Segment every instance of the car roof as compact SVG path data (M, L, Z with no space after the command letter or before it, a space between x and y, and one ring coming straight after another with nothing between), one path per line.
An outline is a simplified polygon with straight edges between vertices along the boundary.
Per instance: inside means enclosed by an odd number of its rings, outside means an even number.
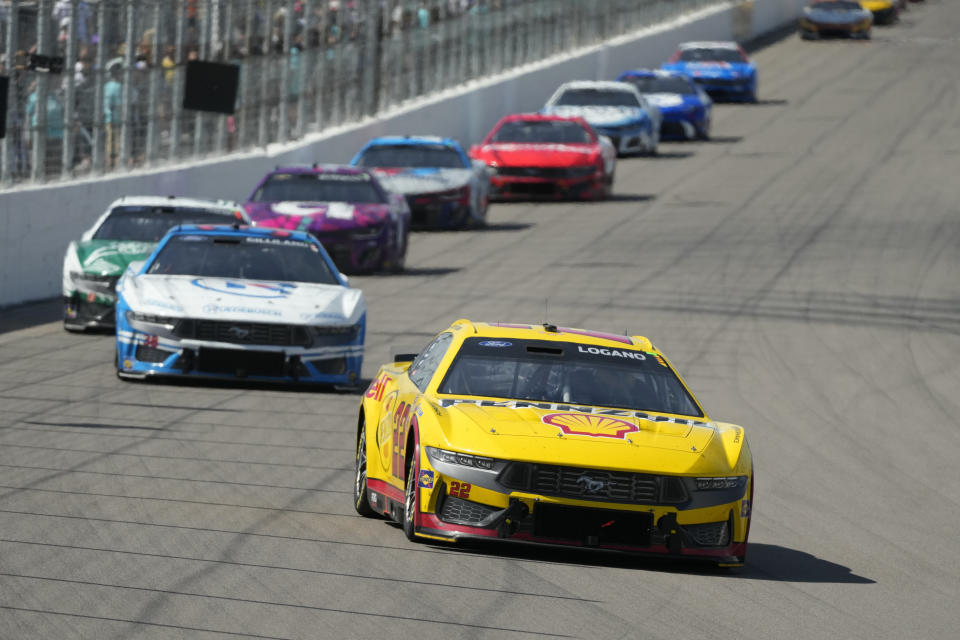
M656 69L634 69L622 72L618 78L639 77L645 78L664 77L690 78L688 75L679 71Z
M551 325L495 322L474 322L467 319L459 319L451 325L450 330L464 330L468 333L463 337L477 337L503 339L518 339L560 341L566 342L573 341L609 348L620 348L631 347L650 352L657 353L650 340L642 336L628 336L567 327L555 327Z
M705 48L722 49L731 49L735 50L739 49L738 43L731 41L691 41L689 42L681 43L678 48L682 50L689 49Z
M521 121L572 121L587 126L586 120L579 116L563 116L554 114L532 113L521 113L519 114L513 114L505 116L500 120L498 124L502 124L506 122Z
M387 136L375 137L366 143L365 147L382 146L409 145L421 145L428 146L442 145L454 147L460 147L459 142L455 139L436 136L420 135L422 136Z
M366 168L342 164L326 164L317 163L309 165L297 165L277 166L274 170L270 171L268 175L279 174L317 174L334 173L355 175L362 174L368 174L371 172Z
M594 89L608 91L621 91L633 93L636 88L628 83L617 81L573 81L564 83L558 89L558 91L568 89Z
M305 231L290 230L240 225L185 224L174 227L167 233L171 236L182 235L240 236L251 237L272 237L313 242L313 236Z
M124 196L114 201L109 205L109 209L120 206L165 207L201 208L213 211L222 210L225 215L233 215L236 210L241 209L241 205L236 202L227 200L172 196Z

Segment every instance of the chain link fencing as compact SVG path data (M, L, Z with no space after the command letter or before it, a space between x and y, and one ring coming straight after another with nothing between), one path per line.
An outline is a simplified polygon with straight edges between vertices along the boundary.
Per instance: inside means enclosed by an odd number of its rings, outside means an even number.
M421 97L649 26L723 0L0 0L0 74L8 78L6 135L0 142L0 186L93 176L180 161L200 159L301 138L305 135L378 114ZM233 116L205 113L183 109L185 66L190 59L223 62L239 65L239 90Z

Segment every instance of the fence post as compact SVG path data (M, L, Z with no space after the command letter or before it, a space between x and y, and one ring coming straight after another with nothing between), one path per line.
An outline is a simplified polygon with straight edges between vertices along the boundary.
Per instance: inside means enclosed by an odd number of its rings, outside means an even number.
M117 166L129 168L131 152L132 132L132 105L134 93L132 85L134 56L135 24L136 17L135 13L134 0L125 0L126 19L125 40L126 42L124 60L121 114L120 151Z
M284 0L284 14L282 44L282 53L279 60L281 64L280 75L280 88L278 122L278 128L276 136L276 140L281 143L286 142L289 137L289 110L288 105L290 98L290 88L291 64L293 52L292 42L293 32L293 0Z
M37 71L35 75L35 87L28 100L33 102L36 124L27 122L31 129L32 147L31 170L31 180L40 182L45 176L48 120L49 72ZM51 21L49 0L40 0L38 5L37 22L37 54L42 55L49 55L49 26Z
M61 178L66 179L71 176L74 156L75 130L75 68L77 56L77 0L70 0L69 6L70 18L68 29L66 56L64 70L65 76L63 114L63 142L61 162Z
M269 141L268 123L269 113L268 101L269 89L269 64L270 46L272 31L272 24L273 4L272 0L265 0L265 16L263 28L263 44L259 61L260 79L260 97L258 125L258 147L266 147Z
M210 56L210 36L212 28L212 0L205 0L200 18L200 38L198 56L198 60L207 60ZM200 157L203 153L204 145L206 113L202 111L197 111L195 118L193 148L193 157Z
M232 35L233 21L233 7L234 3L228 1L225 8L224 27L224 38L219 35L214 35L213 41L221 45L222 55L221 62L227 63L231 62L233 43ZM217 120L217 126L215 148L217 153L221 154L225 151L229 116L221 114ZM218 34L219 19L214 24L213 30L215 34ZM219 16L219 9L221 0L217 0L217 8L216 15ZM236 120L236 115L234 115L234 124Z
M13 114L15 107L15 95L14 56L17 49L17 38L18 10L19 0L12 0L9 10L6 34L5 63L4 73L9 77L9 84L7 94L6 135L1 141L2 156L0 170L0 185L5 186L11 184L13 180L14 164L14 155L16 148L16 142L13 136L18 136L19 132L15 132L13 126Z
M169 158L176 161L179 153L183 113L182 104L183 100L184 66L184 47L186 24L185 0L174 0L176 15L174 79L171 95L171 112Z

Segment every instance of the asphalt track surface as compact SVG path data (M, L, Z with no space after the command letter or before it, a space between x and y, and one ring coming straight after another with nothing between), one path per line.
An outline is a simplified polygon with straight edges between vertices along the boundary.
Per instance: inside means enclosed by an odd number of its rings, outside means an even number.
M758 53L762 103L718 108L712 143L664 144L662 158L622 161L612 202L498 205L486 231L416 234L406 275L357 278L371 306L365 376L370 377L396 344L419 346L455 318L554 323L649 335L678 364L712 417L746 426L759 472L751 544L745 569L731 574L674 562L496 544L469 548L409 544L394 525L355 516L350 501L352 447L358 395L229 386L128 383L114 377L111 337L68 335L56 323L20 321L21 328L0 334L0 638L693 638L956 638L960 624L960 393L960 38L960 13L948 1L914 5L898 26L875 30L875 41L806 43L792 36Z

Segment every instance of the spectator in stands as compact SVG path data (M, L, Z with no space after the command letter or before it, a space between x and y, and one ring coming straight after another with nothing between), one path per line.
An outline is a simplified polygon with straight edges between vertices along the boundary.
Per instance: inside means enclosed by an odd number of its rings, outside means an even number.
M46 138L45 175L51 176L59 174L62 163L63 138L64 134L63 109L53 90L48 94L46 100L46 132L37 131L38 123L38 112L39 94L36 81L31 84L31 91L27 101L26 110L26 115L32 131L37 135L44 134Z
M119 154L121 117L122 113L122 91L121 72L123 63L121 58L115 58L107 64L109 79L104 85L103 94L104 105L105 149L106 170L112 170Z

